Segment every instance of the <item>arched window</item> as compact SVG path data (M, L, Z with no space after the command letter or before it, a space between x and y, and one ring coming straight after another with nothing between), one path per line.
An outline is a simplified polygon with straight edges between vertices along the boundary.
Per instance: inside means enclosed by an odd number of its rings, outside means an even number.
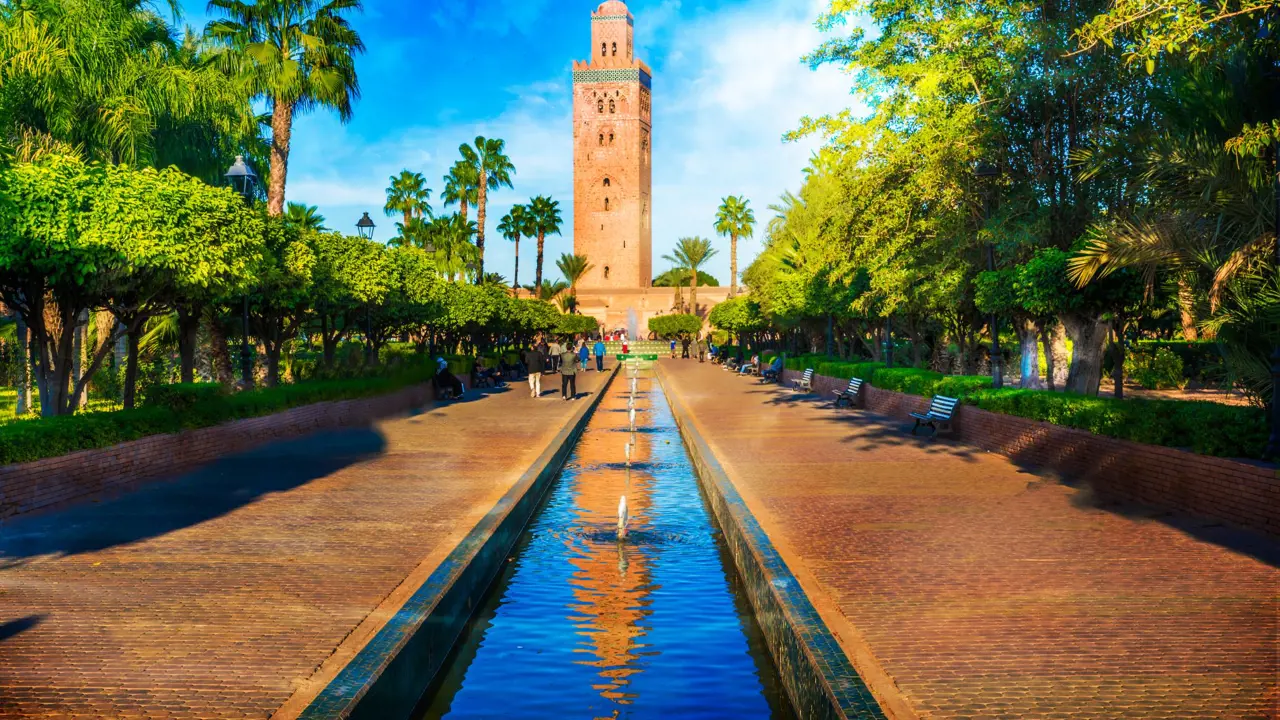
M611 182L609 178L604 178L603 183L604 187L609 187L611 186Z
M602 47L601 49L602 57L607 57L607 44L602 42Z
M610 206L610 201L608 197L607 196L604 200L604 207L605 211L608 211Z
M612 45L612 55L615 56L617 55L617 44L615 41Z
M598 111L601 113L605 112L604 111L604 103L603 99L602 99L598 101Z
M599 136L599 143L602 147L604 144L604 135L602 132Z
M613 144L614 140L614 135L611 131L611 133L609 133L609 144Z
M615 101L612 99L610 99L609 104L609 110L610 114L615 113Z
M604 270L604 279L608 279L610 275L610 267L605 265Z

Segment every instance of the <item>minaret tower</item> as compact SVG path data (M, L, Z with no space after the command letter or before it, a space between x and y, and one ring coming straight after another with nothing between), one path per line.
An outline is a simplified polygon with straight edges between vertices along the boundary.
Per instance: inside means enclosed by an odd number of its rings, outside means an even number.
M573 62L574 122L574 253L584 255L595 266L578 284L584 288L649 288L652 278L651 237L651 70L634 56L634 18L621 0L607 0L591 15L592 59Z

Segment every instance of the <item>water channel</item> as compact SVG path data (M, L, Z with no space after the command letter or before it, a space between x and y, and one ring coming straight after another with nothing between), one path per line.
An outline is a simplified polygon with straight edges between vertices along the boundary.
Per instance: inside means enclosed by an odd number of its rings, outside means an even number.
M417 713L418 718L586 718L794 718L720 533L714 523L660 385L643 371L637 381L635 433L630 432L631 381L622 373L615 379L541 508L518 543L495 586L474 617ZM629 520L625 537L618 537L618 498L627 496ZM634 439L629 470L624 449Z

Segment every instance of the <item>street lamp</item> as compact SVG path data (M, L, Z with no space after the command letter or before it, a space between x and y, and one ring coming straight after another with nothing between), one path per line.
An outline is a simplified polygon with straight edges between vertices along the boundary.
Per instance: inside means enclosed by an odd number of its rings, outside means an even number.
M376 226L366 211L357 223L356 226L360 237L366 240L372 240Z
M974 171L975 177L984 183L983 198L983 220L984 224L989 218L991 210L991 198L995 179L1001 175L1001 170L995 166L984 162L978 164ZM991 335L991 365L994 388L999 389L1003 387L1003 371L999 343L999 327L997 314L993 311L989 318L989 324ZM989 241L986 246L987 269L991 272L995 272L994 244Z
M224 175L234 190L241 195L247 206L252 206L258 177L251 167L246 163L243 155L237 155L234 163ZM251 356L248 339L249 305L248 294L243 295L242 310L241 380L246 388L251 387Z
M1280 459L1280 340L1273 349L1271 360L1271 371L1273 383L1271 428L1266 457L1273 460ZM1280 142L1273 142L1271 149L1274 197L1274 229L1276 236L1276 248L1274 260L1276 264L1275 273L1280 276Z

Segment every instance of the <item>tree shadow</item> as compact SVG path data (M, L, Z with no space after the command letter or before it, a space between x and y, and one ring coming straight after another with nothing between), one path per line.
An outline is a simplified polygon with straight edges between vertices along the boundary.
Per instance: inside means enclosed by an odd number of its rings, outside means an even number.
M0 569L16 566L43 555L69 555L92 552L161 536L219 517L273 493L284 492L366 460L384 452L386 441L372 426L320 432L308 436L277 442L224 458L168 480L161 479L113 497L90 501L58 510L13 518L0 525Z
M2 623L0 623L0 642L3 642L21 633L31 629L43 622L45 615L31 615L22 618Z

